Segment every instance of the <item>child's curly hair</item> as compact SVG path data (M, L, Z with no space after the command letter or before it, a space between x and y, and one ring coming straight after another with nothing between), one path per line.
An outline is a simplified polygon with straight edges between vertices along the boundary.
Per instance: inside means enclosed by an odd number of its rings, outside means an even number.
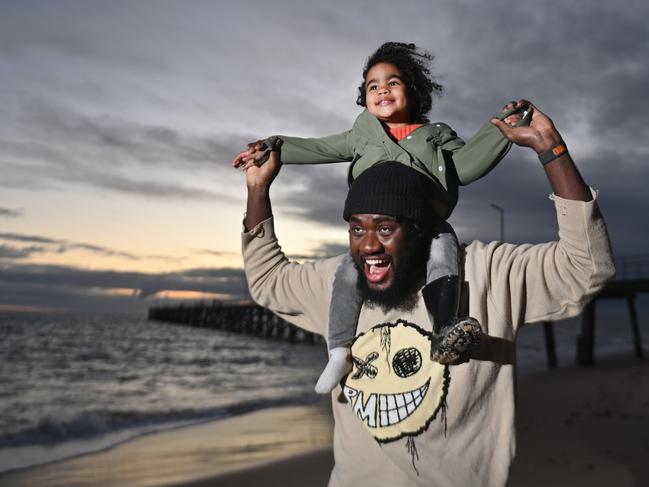
M443 91L443 86L434 81L429 68L434 56L426 51L418 50L416 45L411 43L391 42L386 42L377 49L368 59L363 70L363 82L358 88L359 94L357 100L358 105L366 107L366 91L365 84L368 71L375 65L381 63L390 63L400 70L407 88L408 101L412 108L411 112L412 122L417 123L425 123L429 121L426 115L432 107L432 95L440 95Z

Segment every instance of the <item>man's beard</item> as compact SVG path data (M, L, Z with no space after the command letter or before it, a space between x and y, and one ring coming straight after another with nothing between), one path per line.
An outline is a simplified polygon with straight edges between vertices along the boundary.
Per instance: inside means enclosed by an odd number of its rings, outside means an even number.
M403 311L409 311L415 308L418 300L418 291L425 282L427 254L428 250L420 239L416 245L410 246L399 259L399 266L396 268L392 282L388 288L380 290L370 289L364 274L363 265L354 261L358 271L358 277L357 288L364 302L370 307L379 306L385 312L395 309Z

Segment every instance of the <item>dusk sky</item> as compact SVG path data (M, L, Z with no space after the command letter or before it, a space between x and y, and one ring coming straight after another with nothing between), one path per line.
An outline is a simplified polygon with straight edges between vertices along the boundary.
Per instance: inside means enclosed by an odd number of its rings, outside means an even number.
M649 3L641 1L382 1L109 1L0 1L0 309L140 311L160 299L235 299L247 296L240 254L241 221L245 203L244 175L230 167L230 159L249 141L275 134L322 136L348 129L361 110L354 101L367 55L387 40L413 42L435 54L433 68L446 92L434 104L430 119L448 123L466 140L508 100L526 97L553 118L587 182L600 191L600 200L617 256L648 253L649 167L649 26ZM499 215L489 204L504 206L506 241L539 242L557 238L553 207L547 196L551 190L533 151L514 148L491 174L463 190L451 221L462 241L499 239ZM347 236L341 212L346 190L347 163L325 166L283 167L272 193L279 237L286 252L297 257L336 255L344 250Z

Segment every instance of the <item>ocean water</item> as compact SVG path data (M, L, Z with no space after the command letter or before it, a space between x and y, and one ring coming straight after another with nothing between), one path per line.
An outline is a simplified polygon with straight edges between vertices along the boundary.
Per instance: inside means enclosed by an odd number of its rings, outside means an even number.
M285 404L308 404L316 401L313 386L326 360L324 345L297 344L216 330L148 321L142 316L113 314L16 313L0 312L0 472L41 464L108 447L146 433L240 414L253 410ZM625 302L620 301L604 302L598 306L595 359L609 355L634 354ZM518 334L517 353L519 375L546 370L546 358L542 326L528 325ZM576 338L579 332L579 319L555 324L559 368L575 365ZM649 340L648 302L640 301L638 311L643 339Z
M312 403L316 398L312 388L327 357L324 345L295 344L234 333L149 321L140 316L113 314L0 313L0 472L48 462L86 452L99 450L148 432L209 420L223 418L262 408L285 404Z

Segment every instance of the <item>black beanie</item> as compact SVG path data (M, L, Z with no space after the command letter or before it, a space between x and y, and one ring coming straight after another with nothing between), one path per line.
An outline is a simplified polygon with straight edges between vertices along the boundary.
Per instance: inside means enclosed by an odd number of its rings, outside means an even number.
M355 179L350 188L345 203L343 217L347 222L353 214L379 214L416 220L421 220L427 207L427 201L430 196L431 183L425 176L401 163L394 161L390 161L377 164L365 170Z

